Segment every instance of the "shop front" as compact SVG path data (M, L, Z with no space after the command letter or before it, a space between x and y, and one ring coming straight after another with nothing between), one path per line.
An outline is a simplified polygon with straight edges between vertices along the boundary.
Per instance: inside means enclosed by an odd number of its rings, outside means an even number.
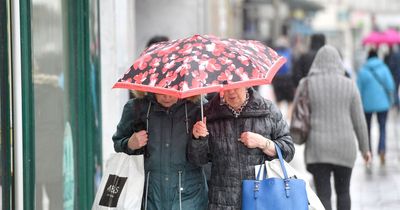
M0 210L19 209L29 210L56 209L90 209L101 170L101 125L100 104L99 31L98 0L55 0L51 1L37 0L22 0L18 1L0 0L0 38L1 92L0 115L1 131L0 144L1 154L0 161L1 171L0 175L1 199Z

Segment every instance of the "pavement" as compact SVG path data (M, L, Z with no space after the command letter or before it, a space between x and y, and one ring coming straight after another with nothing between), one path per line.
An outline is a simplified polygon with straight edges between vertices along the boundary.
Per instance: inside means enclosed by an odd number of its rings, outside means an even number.
M380 163L379 157L376 153L378 141L379 130L376 117L372 126L371 134L372 146L374 152L372 164L370 170L366 167L360 155L357 158L353 172L351 184L352 208L354 210L400 210L400 134L400 113L393 110L390 111L386 129L387 135L387 143L386 148L387 152L386 157L386 163L383 167Z

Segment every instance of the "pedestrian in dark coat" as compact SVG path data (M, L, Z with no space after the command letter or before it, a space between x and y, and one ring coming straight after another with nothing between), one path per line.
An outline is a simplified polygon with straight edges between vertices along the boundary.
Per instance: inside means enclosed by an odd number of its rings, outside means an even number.
M398 108L396 109L400 110L399 88L400 82L400 51L399 49L400 45L397 46L397 51L393 50L394 46L390 46L389 51L389 53L385 56L384 60L385 64L389 67L391 73L395 84L395 98L394 105Z
M190 161L197 165L206 164L210 159L212 163L210 186L209 191L209 202L208 209L213 210L241 210L242 188L242 180L247 179L255 179L255 165L261 164L266 160L270 160L276 158L275 144L281 148L284 157L286 161L290 161L294 155L294 147L289 132L289 128L282 115L275 105L270 101L263 98L253 89L239 88L224 91L222 96L217 95L206 105L205 109L206 123L199 121L193 126L193 135L194 139L188 144L188 157Z
M130 155L145 154L144 164L145 168L146 179L145 188L149 190L144 193L144 200L143 205L147 206L147 210L174 210L183 209L204 210L207 206L207 194L205 177L201 167L188 162L186 152L187 144L191 138L191 127L200 114L200 104L191 100L180 100L170 96L155 94L149 94L138 96L128 101L124 108L121 120L118 125L117 130L113 137L115 151L126 153Z
M321 47L325 45L326 41L325 35L317 33L318 34L313 34L311 37L310 43L310 47L309 51L299 56L295 63L293 71L293 80L295 87L297 87L299 83L300 80L307 75L313 62L315 56L317 52Z

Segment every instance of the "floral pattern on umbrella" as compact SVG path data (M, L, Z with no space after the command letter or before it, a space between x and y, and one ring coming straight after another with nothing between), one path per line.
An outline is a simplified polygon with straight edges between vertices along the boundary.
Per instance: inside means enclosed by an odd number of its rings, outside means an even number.
M275 74L284 63L285 59L270 48L257 41L251 40L224 39L209 35L195 35L188 38L174 40L155 44L146 49L123 76L114 86L114 88L123 88L156 93L171 95L182 98L205 93L221 91L224 89L235 88L245 86L252 86L270 83Z

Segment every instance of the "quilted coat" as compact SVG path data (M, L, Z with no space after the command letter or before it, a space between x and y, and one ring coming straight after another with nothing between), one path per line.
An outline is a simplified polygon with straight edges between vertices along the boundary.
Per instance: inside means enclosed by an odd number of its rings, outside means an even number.
M250 97L248 103L237 118L236 118L227 106L220 103L220 97L217 95L205 106L205 112L209 134L208 138L192 139L188 146L188 157L190 161L197 165L202 165L211 160L212 164L209 193L209 202L208 209L215 210L241 210L241 189L243 179L255 179L254 175L255 165L260 164L265 160L275 159L277 157L270 157L265 154L259 149L249 149L238 140L242 132L249 131L257 133L275 142L281 149L285 160L289 162L294 157L294 146L289 132L289 128L278 108L270 101L263 98L254 90L250 87L249 92Z

